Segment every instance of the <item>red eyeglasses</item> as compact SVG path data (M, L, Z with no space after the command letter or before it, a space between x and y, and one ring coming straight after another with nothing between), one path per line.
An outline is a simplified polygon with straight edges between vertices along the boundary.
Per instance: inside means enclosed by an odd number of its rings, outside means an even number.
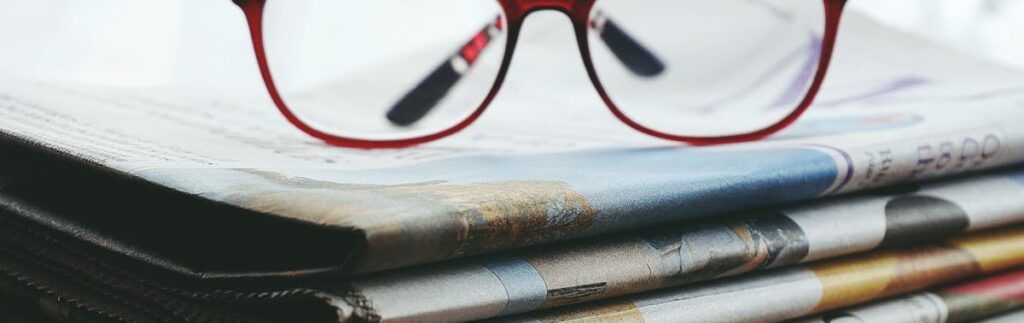
M444 0L288 0L233 0L245 11L258 63L268 91L282 114L299 129L332 145L360 148L399 148L430 142L459 132L477 120L501 88L526 17L539 10L556 10L569 15L587 74L606 105L617 118L638 131L663 139L702 145L750 141L766 137L792 124L811 104L825 78L846 0L506 0L484 1Z

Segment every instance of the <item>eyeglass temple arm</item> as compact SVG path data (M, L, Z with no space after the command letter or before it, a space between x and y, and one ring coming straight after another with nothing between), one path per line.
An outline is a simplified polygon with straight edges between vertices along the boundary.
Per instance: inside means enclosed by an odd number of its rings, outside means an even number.
M391 107L386 116L393 124L404 126L412 124L420 120L442 100L461 78L475 63L480 54L501 31L503 27L501 18L499 17L472 37L472 39L444 62L436 68L416 86Z
M495 22L487 25L456 53L435 69L422 81L396 103L392 107L386 114L387 119L395 125L404 126L410 125L420 120L442 100L468 70L473 66L481 52L489 45L491 40L503 29L500 16ZM613 53L632 73L644 77L657 76L665 70L665 64L655 55L602 13L598 12L589 27L599 33L600 37Z
M622 63L634 74L645 77L653 77L662 73L665 69L665 64L650 50L618 25L612 21L602 11L597 11L590 24L590 28L597 32L602 40L609 48L615 57Z

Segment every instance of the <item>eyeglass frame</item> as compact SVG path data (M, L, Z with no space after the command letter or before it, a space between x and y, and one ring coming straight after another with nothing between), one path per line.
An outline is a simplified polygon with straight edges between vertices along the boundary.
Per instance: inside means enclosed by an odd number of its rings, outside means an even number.
M597 0L497 0L502 7L506 26L506 42L504 56L493 84L486 97L471 114L455 125L432 134L403 139L385 140L361 139L335 135L316 129L300 119L287 105L274 82L265 50L263 35L263 16L267 0L232 0L244 13L261 75L269 95L281 114L293 125L305 133L330 145L350 148L373 149L410 147L438 140L455 134L465 129L478 120L500 91L511 63L525 18L534 12L552 10L566 14L570 19L587 74L602 100L615 117L633 129L654 137L699 146L716 145L760 140L778 132L794 123L809 109L823 84L831 62L842 16L847 0L823 0L825 13L825 27L817 70L807 91L798 106L784 118L767 127L744 134L704 137L675 135L652 129L633 120L620 110L611 98L600 81L591 57L588 34L592 10Z

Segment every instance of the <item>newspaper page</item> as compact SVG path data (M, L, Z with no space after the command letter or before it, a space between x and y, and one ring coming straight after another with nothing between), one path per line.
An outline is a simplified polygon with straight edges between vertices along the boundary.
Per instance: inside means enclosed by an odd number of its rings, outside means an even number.
M977 322L982 319L1013 310L1018 310L1024 307L1024 271L1018 269L1009 272L929 291L920 292L862 306L834 311L814 318L805 318L794 322L803 323L860 322L892 323L905 322L938 323Z
M344 290L358 296L357 301L346 300L347 306L356 307L357 303L370 304L366 309L386 323L407 320L468 321L604 299L818 260L832 258L870 251L882 246L908 245L971 232L977 232L1024 222L1024 170L1018 170L972 177L830 199L778 210L765 210L752 215L705 223L681 223L642 232L550 246L423 268L418 267L353 279Z
M542 322L622 320L640 322L778 322L860 304L964 279L990 275L1024 265L1024 227L1018 226L948 240L942 243L893 249L851 257L780 269L757 275L748 275L694 286L671 289L630 296L605 302L598 302L495 320L501 322Z

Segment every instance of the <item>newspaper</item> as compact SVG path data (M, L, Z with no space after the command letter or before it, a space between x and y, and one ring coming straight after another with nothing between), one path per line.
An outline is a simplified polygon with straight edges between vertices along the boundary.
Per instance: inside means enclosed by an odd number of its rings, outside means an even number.
M1024 169L1010 172L967 178L919 187L915 185L873 193L814 202L810 204L712 223L672 225L656 230L566 244L432 267L410 269L355 279L346 290L361 297L357 301L368 305L366 311L384 322L419 321L468 321L608 298L794 264L870 251L880 246L902 245L999 227L1024 221Z
M955 245L900 249L820 264L802 265L608 301L604 298L871 250L884 245L997 227L1020 221L1016 199L996 199L1020 190L1019 176L1009 171L956 182L928 185L919 190L834 198L832 196L1024 163L1024 79L1021 73L940 48L879 26L853 13L847 16L829 80L810 114L784 132L765 141L717 147L694 147L647 138L630 130L604 112L574 57L551 55L545 43L521 42L516 64L547 61L545 67L511 73L507 85L482 121L464 133L439 142L404 150L350 150L330 147L299 133L279 117L258 88L251 93L194 93L173 89L102 88L17 80L0 81L0 137L2 141L58 153L115 174L246 214L293 221L357 233L364 241L352 244L318 245L318 253L355 254L332 279L363 275L347 284L316 275L319 268L258 268L231 276L251 279L244 288L209 281L211 264L188 263L190 277L173 276L131 261L174 262L153 255L109 254L120 240L101 245L85 238L105 227L52 229L65 223L41 223L25 216L32 204L11 204L0 189L0 299L14 298L69 321L335 321L340 317L424 321L432 316L480 318L587 301L538 315L577 315L584 318L607 318L618 314L655 320L686 314L696 318L791 319L1023 264L1020 228L949 242ZM676 259L670 252L639 269L629 248L683 248L684 240L702 243L719 242L730 249ZM519 269L581 268L574 258L602 257L607 265L505 284ZM581 240L426 268L386 270L572 239ZM725 217L735 212L829 199L741 220ZM452 303L452 294L422 295L402 287L447 285L435 290L473 290ZM941 222L916 218L915 209L942 214ZM709 223L687 228L683 223L702 218ZM680 291L697 304L673 299ZM435 278L421 273L442 268ZM70 219L85 214L48 215ZM143 240L151 232L130 232ZM639 271L616 272L616 265ZM532 95L539 87L552 93Z
M863 306L831 312L818 317L803 319L796 321L802 323L854 322L895 323L903 322L926 323L942 323L973 322L1004 312L1021 309L1024 305L1024 271L1019 269L1013 271L931 291L921 292Z
M966 278L990 274L1024 265L1024 227L1018 226L951 240L937 244L895 249L812 264L785 268L757 275L749 275L688 287L675 288L600 302L507 318L496 321L525 322L556 322L560 321L591 322L618 320L641 322L770 322L792 319L902 294Z
M503 94L483 122L448 140L405 150L355 150L330 147L306 137L283 122L263 95L232 95L99 88L14 81L0 82L0 134L91 162L124 175L162 185L181 192L267 214L359 232L365 239L361 256L344 265L352 273L375 271L711 216L749 208L801 201L888 185L1010 165L1024 160L1024 130L1015 124L1024 117L1024 80L1018 72L945 50L885 28L855 14L848 15L828 84L809 116L772 140L731 146L696 148L662 142L632 132L609 117L587 83L567 84L541 73L571 74L575 65L514 74ZM529 79L529 87L551 87L558 96L530 97L516 78ZM524 50L523 62L546 54Z
M1020 310L1008 313L998 316L982 320L976 321L979 323L1012 323L1021 322L1024 318L1024 310Z

